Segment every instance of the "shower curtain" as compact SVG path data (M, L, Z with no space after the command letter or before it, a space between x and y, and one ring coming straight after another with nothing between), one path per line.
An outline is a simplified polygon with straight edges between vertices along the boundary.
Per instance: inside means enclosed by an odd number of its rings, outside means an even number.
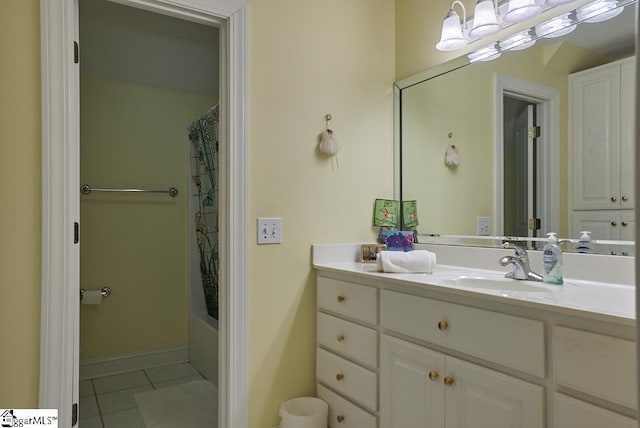
M218 286L219 274L218 231L218 174L219 164L218 155L219 151L218 144L219 106L216 105L189 126L189 139L191 143L191 173L194 186L191 201L194 205L195 219L195 229L200 258L199 262L207 311L213 318L218 319Z

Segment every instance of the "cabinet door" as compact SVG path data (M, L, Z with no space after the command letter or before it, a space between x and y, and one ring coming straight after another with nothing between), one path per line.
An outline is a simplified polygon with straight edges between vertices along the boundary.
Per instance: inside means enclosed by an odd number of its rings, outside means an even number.
M588 428L637 428L637 422L633 419L613 412L581 401L559 393L555 393L553 403L553 414L554 424L556 428L569 428L573 427Z
M621 125L620 148L620 208L627 209L635 208L634 185L635 179L634 174L635 120L635 56L621 62Z
M447 356L446 362L445 393L446 409L445 418L445 428L540 428L544 427L544 399L543 388L491 370Z
M380 386L381 390L380 405L380 412L381 428L440 428L444 426L444 393L443 389L444 365L444 355L398 339L383 335L381 339L381 375Z
M625 241L635 241L635 210L626 210L620 212L620 235L619 239ZM630 245L628 246L619 246L618 254L627 255L635 255L635 245Z
M571 125L573 208L578 210L593 209L611 209L620 208L620 64L612 64L570 76L571 104Z

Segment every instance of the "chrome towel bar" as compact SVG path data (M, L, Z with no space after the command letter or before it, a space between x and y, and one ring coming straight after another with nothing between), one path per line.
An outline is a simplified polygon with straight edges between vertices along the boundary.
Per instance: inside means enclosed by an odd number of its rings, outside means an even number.
M174 186L167 190L159 190L137 189L127 189L105 188L92 188L89 184L85 184L81 186L81 192L87 195L94 191L99 192L131 192L154 193L168 193L171 197L175 197L178 193L178 191Z

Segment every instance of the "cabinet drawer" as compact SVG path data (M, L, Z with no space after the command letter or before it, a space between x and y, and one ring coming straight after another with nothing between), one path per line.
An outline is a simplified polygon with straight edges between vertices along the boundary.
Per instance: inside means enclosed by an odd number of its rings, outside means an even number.
M377 428L377 422L376 417L370 414L321 385L317 385L317 390L318 396L327 402L329 406L328 427L331 428Z
M323 313L317 313L317 340L319 344L330 349L343 354L371 367L376 367L377 359L377 334L375 330Z
M590 404L584 402L559 393L554 393L553 404L554 426L558 428L570 427L591 428L637 428L637 424L636 420Z
M377 289L373 287L369 287L323 277L318 277L317 282L317 307L372 324L376 324L377 320Z
M356 364L350 362L340 357L325 350L317 348L317 377L319 381L327 385L351 398L365 407L373 411L377 411L377 377L375 373Z
M541 377L545 377L545 366L544 327L542 322L409 295L383 290L381 296L381 324L383 328L388 329L485 359L512 368Z
M637 408L635 343L632 341L570 328L554 326L552 337L552 349L554 369L554 378L556 383L635 409Z

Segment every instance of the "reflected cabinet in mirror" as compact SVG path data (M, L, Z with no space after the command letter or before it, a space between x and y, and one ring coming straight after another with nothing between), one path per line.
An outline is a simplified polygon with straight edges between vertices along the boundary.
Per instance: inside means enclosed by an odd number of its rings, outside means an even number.
M582 231L589 231L592 243L579 251L606 254L634 254L634 178L633 151L635 143L635 2L625 1L621 14L602 22L582 22L569 34L555 38L539 38L536 44L523 50L506 51L494 60L471 62L465 57L447 63L445 72L429 70L396 83L398 124L400 191L402 201L417 200L420 216L419 235L422 242L471 245L494 246L508 240L520 240L530 248L542 248L547 232L558 232L565 251L576 251ZM488 233L482 222L490 224Z

